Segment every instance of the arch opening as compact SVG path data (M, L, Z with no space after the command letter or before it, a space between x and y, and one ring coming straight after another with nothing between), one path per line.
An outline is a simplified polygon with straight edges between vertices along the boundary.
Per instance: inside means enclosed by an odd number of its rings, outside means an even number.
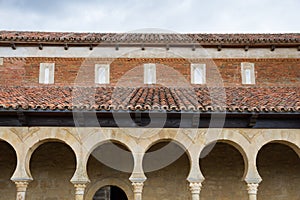
M17 162L17 158L16 153L12 146L8 143L0 140L0 190L0 194L1 198L6 199L14 199L15 197L15 185L10 179L14 172L16 168Z
M87 200L95 199L96 200L100 199L103 200L115 199L120 195L125 198L123 193L119 190L121 190L125 193L126 199L130 199L132 197L131 184L129 178L132 172L134 162L132 154L130 150L126 146L119 142L113 140L109 140L104 143L102 143L93 150L90 155L87 162L87 172L91 182L87 187L87 194L85 198ZM110 191L113 196L104 198L103 195L104 188L102 191L101 188L109 187L105 189ZM118 187L119 189L115 188Z
M189 158L185 150L174 141L172 140L163 140L157 142L148 149L144 156L143 161L143 168L146 173L145 174L147 178L143 191L143 199L172 199L176 200L187 199L185 198L191 195L188 189L186 179L189 173L190 169L190 165Z
M117 186L112 185L108 185L99 189L95 194L93 198L93 200L128 200L126 193L122 189Z
M205 178L201 192L201 198L206 199L217 199L215 200L228 199L236 200L243 199L247 199L246 185L243 180L243 176L245 171L245 162L242 153L234 146L226 142L222 141L218 141L217 143L213 143L207 146L202 150L200 158L200 168Z
M106 166L113 169L127 173L131 173L133 170L134 162L132 153L128 147L121 143L117 141L113 140L110 140L105 142L94 148L92 152L90 154L88 159L88 163L92 160L96 160Z
M260 184L258 192L258 198L263 200L266 199L272 199L276 200L283 199L296 199L299 197L300 185L300 160L299 156L295 150L288 144L284 142L274 141L264 145L258 152L256 161L257 163L257 169L263 180Z
M28 186L27 198L32 199L42 199L45 195L49 198L58 199L70 199L74 198L74 187L70 180L75 172L76 166L76 157L72 149L67 144L60 142L46 141L35 149L31 156L29 165L33 177L33 181Z

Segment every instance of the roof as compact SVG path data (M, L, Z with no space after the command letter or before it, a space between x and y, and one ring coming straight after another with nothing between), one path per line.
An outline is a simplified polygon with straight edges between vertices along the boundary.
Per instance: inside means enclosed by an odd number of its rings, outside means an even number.
M57 110L66 111L78 110L111 111L121 110L132 111L162 111L176 111L223 112L227 111L232 112L300 112L300 87L229 87L221 88L215 87L211 88L203 87L178 88L158 87L144 87L132 88L110 87L62 87L57 86L49 87L10 87L6 86L0 88L0 109L5 110L48 110L52 111Z
M216 34L194 33L181 34L179 33L85 33L63 32L40 32L18 31L0 31L0 44L8 42L11 43L41 43L46 44L53 43L64 43L73 44L84 43L123 44L142 43L149 44L191 44L191 43L203 45L255 45L262 44L260 45L281 44L293 44L300 45L300 33L265 34Z

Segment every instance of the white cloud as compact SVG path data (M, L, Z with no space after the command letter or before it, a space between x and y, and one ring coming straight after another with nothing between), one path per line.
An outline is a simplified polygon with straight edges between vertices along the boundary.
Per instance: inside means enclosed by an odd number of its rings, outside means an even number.
M300 0L251 0L247 1L237 0L136 0L113 0L109 1L101 0L54 0L50 1L36 0L0 0L0 29L13 30L69 31L100 32L127 32L127 31L152 27L180 32L278 32L300 32L300 11Z

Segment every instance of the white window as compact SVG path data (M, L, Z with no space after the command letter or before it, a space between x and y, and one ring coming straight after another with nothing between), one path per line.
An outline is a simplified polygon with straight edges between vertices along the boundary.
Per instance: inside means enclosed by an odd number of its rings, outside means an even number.
M109 78L110 72L110 68L109 64L96 64L95 67L95 83L102 84L109 84L110 80L110 76Z
M197 64L193 63L195 64L191 64L191 83L194 84L205 84L206 82L206 65L204 64Z
M39 83L42 84L53 84L54 82L54 70L55 64L53 63L40 63L39 79Z
M0 57L0 65L3 65L3 58Z
M150 63L146 64L144 64L144 84L155 84L156 82L156 64Z
M255 76L254 67L254 63L242 62L241 65L242 84L255 84Z

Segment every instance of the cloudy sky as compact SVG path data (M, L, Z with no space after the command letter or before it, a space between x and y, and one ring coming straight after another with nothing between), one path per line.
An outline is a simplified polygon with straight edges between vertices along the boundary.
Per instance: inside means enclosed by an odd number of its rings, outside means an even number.
M243 32L241 33L258 32L274 33L283 32L300 32L300 0L46 0L0 0L0 30L23 30L46 31L65 31L88 32L137 32L150 31L163 32L168 31L181 32L232 33Z

